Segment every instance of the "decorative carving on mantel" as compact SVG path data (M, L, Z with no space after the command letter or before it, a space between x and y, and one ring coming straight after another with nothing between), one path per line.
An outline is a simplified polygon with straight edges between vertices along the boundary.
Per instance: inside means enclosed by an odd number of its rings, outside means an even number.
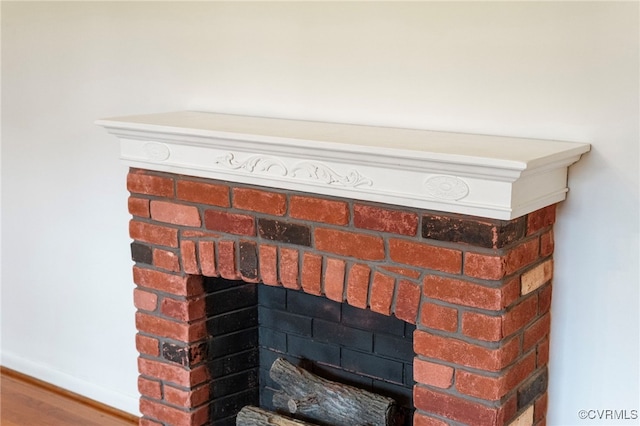
M446 200L452 200L457 201L465 198L469 193L469 187L463 180L454 176L439 175L430 177L425 180L425 186L427 194L435 198Z
M280 161L274 158L260 155L253 155L242 161L236 161L234 153L229 153L220 157L215 160L215 163L230 169L235 170L242 169L247 172L252 173L262 172L263 173L271 173L283 176L288 176L289 172L286 166Z
M167 160L170 156L170 150L168 146L164 144L155 142L149 142L144 145L143 149L149 160L154 161L163 161Z
M329 167L323 164L314 162L300 162L292 171L292 177L302 177L297 173L301 172L305 173L305 177L311 179L330 185L338 185L348 187L357 187L363 185L370 186L374 185L372 180L361 175L358 171L353 169L343 176L333 170Z
M242 170L248 173L268 173L290 178L312 180L329 185L334 185L346 187L357 187L363 185L370 186L374 183L372 180L361 175L358 171L353 169L342 175L328 166L318 162L314 162L306 161L297 163L290 171L282 161L272 157L260 155L251 155L243 160L236 160L236 154L230 152L225 155L216 158L214 163L231 170Z

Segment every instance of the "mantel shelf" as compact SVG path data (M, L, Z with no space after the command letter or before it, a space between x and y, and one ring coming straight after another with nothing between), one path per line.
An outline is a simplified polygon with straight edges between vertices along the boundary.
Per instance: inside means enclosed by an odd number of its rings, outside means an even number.
M530 139L437 132L418 130L277 119L185 111L104 119L96 122L121 140L121 158L132 167L277 188L499 219L511 219L566 199L568 167L591 149L589 144Z

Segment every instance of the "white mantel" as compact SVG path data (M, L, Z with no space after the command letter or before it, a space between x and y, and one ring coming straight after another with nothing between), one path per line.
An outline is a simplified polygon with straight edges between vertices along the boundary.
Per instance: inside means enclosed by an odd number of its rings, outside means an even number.
M133 167L249 184L300 191L499 219L511 219L566 199L568 167L590 150L590 144L532 139L437 132L417 130L265 118L186 111L103 119L96 122L118 137L121 143L121 157L125 163Z

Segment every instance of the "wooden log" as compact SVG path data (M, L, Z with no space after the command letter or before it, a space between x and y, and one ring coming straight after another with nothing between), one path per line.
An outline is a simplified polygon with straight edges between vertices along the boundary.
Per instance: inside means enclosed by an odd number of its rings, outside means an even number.
M275 393L273 399L274 406L279 410L298 415L306 420L317 421L322 424L329 424L335 426L393 426L396 421L396 406L394 400L362 389L330 381L315 375L301 368L295 366L284 359L278 358L273 364L270 370L270 377L281 386L282 390Z
M236 426L315 426L314 424L286 417L270 411L253 406L246 406L241 409L236 418Z
M320 416L322 415L323 410L318 403L318 400L316 396L308 396L301 399L297 399L283 391L278 391L274 393L272 401L274 406L280 410L283 410L293 415L297 414L302 415L309 419L321 420Z

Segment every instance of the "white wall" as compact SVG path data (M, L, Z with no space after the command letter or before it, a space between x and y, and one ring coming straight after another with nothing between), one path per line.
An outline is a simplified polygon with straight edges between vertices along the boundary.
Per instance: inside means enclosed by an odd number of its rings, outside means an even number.
M570 195L558 210L549 410L549 425L612 424L616 421L579 421L578 409L639 409L638 373L639 347L639 212L638 3L484 3L182 3L178 2L36 3L2 2L2 364L136 413L136 361L124 166L119 164L116 139L92 124L95 118L186 109L528 137L592 142L594 149L570 170Z

